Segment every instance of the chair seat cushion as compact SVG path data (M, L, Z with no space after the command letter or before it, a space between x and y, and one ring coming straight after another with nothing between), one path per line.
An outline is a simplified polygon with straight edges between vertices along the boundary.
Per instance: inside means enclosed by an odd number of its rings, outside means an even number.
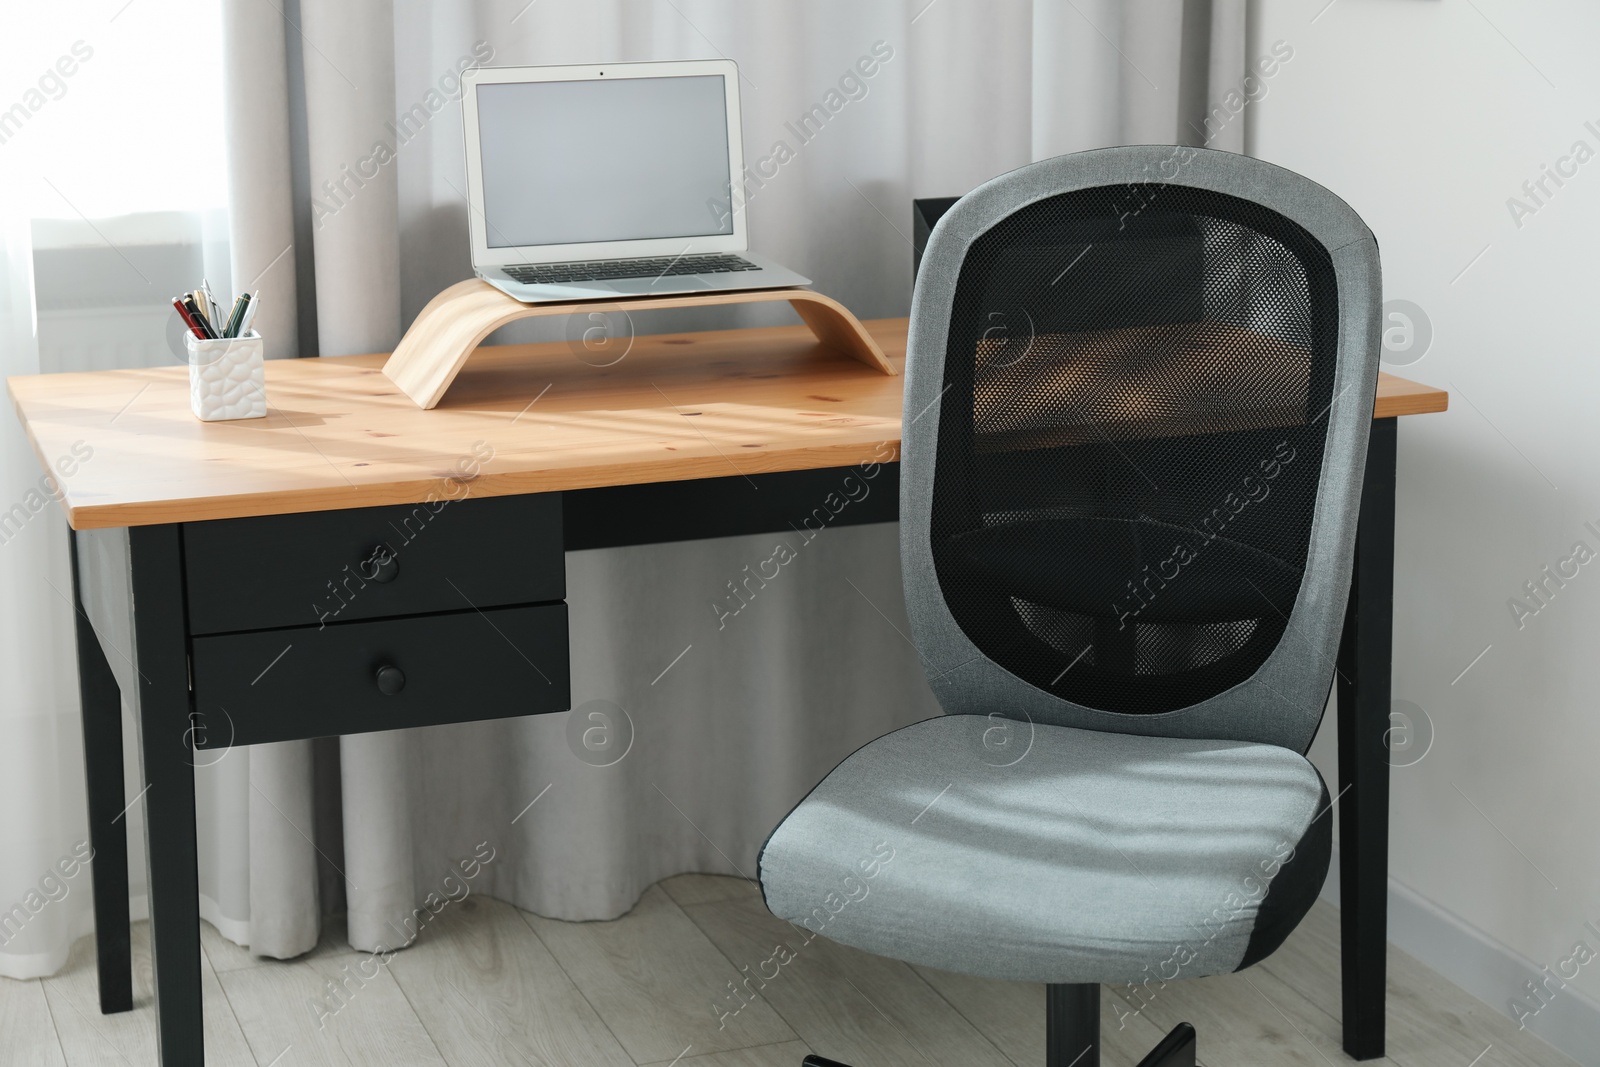
M1326 789L1316 768L1294 751L1264 744L1112 734L973 715L948 715L920 722L877 739L848 757L785 818L762 849L758 872L767 906L775 915L833 940L888 957L983 977L1053 983L1161 981L1228 972L1250 965L1276 949L1310 908L1327 873L1332 827Z

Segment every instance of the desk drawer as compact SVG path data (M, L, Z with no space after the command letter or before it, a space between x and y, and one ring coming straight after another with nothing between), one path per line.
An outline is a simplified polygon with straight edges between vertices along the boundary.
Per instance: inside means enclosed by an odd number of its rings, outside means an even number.
M457 501L443 506L423 504L188 523L183 528L190 633L201 634L307 625L565 599L561 498L559 493Z
M556 603L386 620L194 638L192 645L192 672L195 706L200 715L194 735L197 747L216 747L563 711L570 706L566 604Z

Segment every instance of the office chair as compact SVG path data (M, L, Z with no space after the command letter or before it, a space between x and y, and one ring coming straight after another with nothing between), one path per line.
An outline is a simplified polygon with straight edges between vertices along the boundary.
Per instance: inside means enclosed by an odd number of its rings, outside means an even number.
M1132 1010L1172 981L1245 969L1277 949L1310 908L1326 875L1332 841L1329 790L1305 756L1329 696L1351 572L1359 495L1376 388L1381 298L1377 243L1354 210L1312 181L1256 159L1203 149L1141 146L1080 153L1035 163L992 180L954 204L932 230L915 285L909 337L901 478L901 564L912 637L944 714L885 735L848 756L774 830L759 856L760 888L773 914L838 942L902 961L988 978L1046 983L1049 1067L1097 1067L1101 983L1128 983ZM1143 1067L1193 1067L1196 1032L1182 1023L1143 1062Z

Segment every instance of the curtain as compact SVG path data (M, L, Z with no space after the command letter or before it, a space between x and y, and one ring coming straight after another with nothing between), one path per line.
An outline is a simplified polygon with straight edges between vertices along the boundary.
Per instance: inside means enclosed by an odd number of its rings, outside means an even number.
M394 5L384 0L291 0L281 8L251 0L223 0L232 277L264 299L258 325L274 358L387 351L432 294L470 274L458 78L462 66L728 57L739 62L747 164L786 143L789 159L747 194L752 248L800 271L863 318L907 314L910 290L910 199L957 194L1038 157L1120 143L1187 143L1242 150L1247 115L1225 124L1205 121L1246 74L1245 0L1011 0L902 0L745 4L729 0L470 0ZM257 954L289 958L316 944L323 915L346 911L351 946L368 950L402 944L411 910L484 841L496 851L474 888L549 917L596 920L624 914L652 882L684 870L749 875L770 828L839 760L875 736L936 713L904 616L894 526L824 529L736 615L718 618L727 583L774 552L774 535L568 554L573 710L563 714L241 749L199 766L202 915ZM635 316L640 333L789 322L786 309L740 308ZM28 744L74 755L70 684L37 684L29 700L61 736ZM824 128L803 143L785 126L820 102L834 113ZM562 325L524 321L494 340L559 339ZM51 953L31 974L57 966L75 929L61 928L39 942ZM81 780L63 772L59 808L78 812ZM562 149L627 155L597 130L591 143ZM851 69L872 51L889 56L869 79Z
M65 963L70 942L91 929L90 894L82 862L89 859L70 596L72 592L64 519L55 501L60 471L45 472L36 459L9 404L0 413L0 677L6 679L0 709L0 885L0 976L29 977L52 972ZM27 213L0 214L0 378L40 372L33 293L32 244ZM13 160L0 174L0 203L30 202L35 191L20 180L27 168ZM26 143L4 147L6 152L25 152Z

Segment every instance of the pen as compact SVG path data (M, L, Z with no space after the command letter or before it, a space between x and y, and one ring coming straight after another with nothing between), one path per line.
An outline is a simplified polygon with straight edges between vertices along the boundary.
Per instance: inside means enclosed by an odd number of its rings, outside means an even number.
M207 317L209 321L220 326L221 320L221 311L213 294L209 287L209 281L203 277L201 289L204 299L203 307L207 313Z
M222 335L227 338L235 338L240 336L240 328L247 308L251 299L249 293L243 293L238 296L230 314Z
M172 304L187 328L199 339L206 339L205 333L180 298L172 298Z
M195 321L203 339L215 339L218 335L201 309L194 293L184 295L183 304Z
M259 306L259 290L249 296L249 302L245 309L235 336L240 337L248 335L250 328Z
M192 310L203 322L213 337L217 336L217 332L211 316L208 299L202 289L197 289L190 292L192 303Z

